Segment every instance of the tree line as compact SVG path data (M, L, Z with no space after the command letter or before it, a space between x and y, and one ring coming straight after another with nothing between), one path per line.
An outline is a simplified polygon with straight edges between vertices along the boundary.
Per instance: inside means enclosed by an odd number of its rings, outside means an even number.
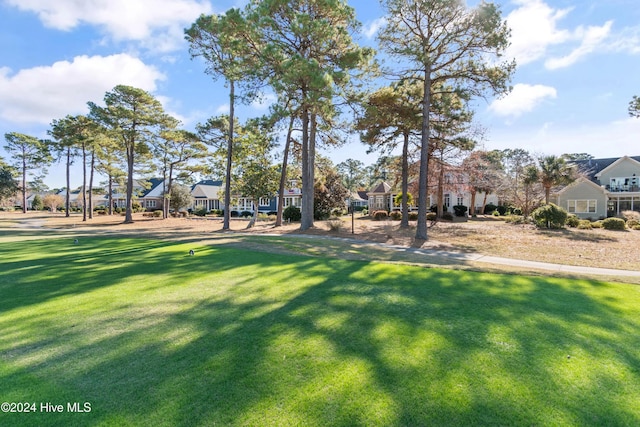
M205 71L215 79L223 79L229 92L229 114L210 118L193 133L179 128L178 121L168 116L153 96L139 89L119 85L105 95L103 108L89 101L89 115L63 118L52 123L51 142L13 133L6 135L8 152L25 159L21 169L23 196L28 165L44 165L54 157L64 157L67 163L82 157L84 194L92 195L93 170L108 176L109 187L119 179L126 179L127 204L125 222L130 222L133 175L143 173L152 158L171 188L175 175L224 170L224 205L229 207L232 194L266 198L273 180L278 181L278 193L282 199L287 180L292 176L300 177L302 196L301 230L313 227L315 199L318 186L317 147L342 143L351 132L358 132L369 149L386 155L400 149L403 226L407 226L410 174L414 172L418 205L417 239L427 239L426 219L428 194L434 191L441 200L444 163L451 153L472 151L483 132L474 123L469 101L478 97L507 94L516 63L503 57L511 34L498 6L484 1L472 8L457 0L381 0L386 22L377 35L377 48L392 64L380 60L375 49L358 45L352 36L361 27L346 0L252 0L243 8L233 8L221 14L201 15L185 32L191 56L205 62ZM269 90L277 96L268 116L239 123L235 113L236 104L257 98ZM466 159L473 194L489 189L489 179L480 172L496 164L495 153L475 153ZM504 155L515 174L516 186L524 185L525 193L512 196L527 206L530 200L526 188L536 177L532 168L519 169L527 157L515 150ZM286 133L279 165L273 166L276 132ZM217 168L204 169L198 160L212 153ZM638 100L635 96L629 108L630 115L638 117ZM290 153L298 163L298 172L290 172ZM229 209L225 209L223 228L229 229ZM552 185L544 184L547 199ZM549 170L557 166L555 160L549 160ZM31 149L18 154L21 146ZM540 163L537 172L547 167Z

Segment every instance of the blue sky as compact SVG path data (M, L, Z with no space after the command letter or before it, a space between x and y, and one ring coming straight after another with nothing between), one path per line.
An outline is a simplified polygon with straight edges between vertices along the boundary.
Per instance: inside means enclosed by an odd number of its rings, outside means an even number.
M51 121L69 114L85 114L87 101L101 102L105 92L120 84L136 86L151 92L162 102L166 110L183 121L184 127L190 129L207 118L227 111L226 91L222 82L205 75L202 62L190 59L183 32L201 13L218 13L247 2L227 0L0 0L0 133L16 131L44 138ZM502 99L481 99L474 101L477 124L486 130L481 146L486 149L523 148L534 154L590 153L598 158L640 154L640 120L628 117L627 108L632 95L640 95L640 8L635 0L499 0L503 15L512 29L512 45L508 53L519 64L513 80L514 92ZM384 20L377 0L349 0L363 26L358 42L374 45L376 30ZM368 154L354 135L354 142L325 153L337 163L351 157L372 163L376 156ZM243 118L260 115L267 111L268 100L241 108L240 113ZM45 182L52 188L64 186L62 168L53 166ZM81 184L77 172L72 179L72 187ZM8 158L1 147L0 156Z

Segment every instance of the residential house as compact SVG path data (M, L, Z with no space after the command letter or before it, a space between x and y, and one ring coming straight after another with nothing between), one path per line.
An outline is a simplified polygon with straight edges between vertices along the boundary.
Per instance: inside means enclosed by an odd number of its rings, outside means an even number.
M387 182L383 181L373 187L370 191L366 193L368 204L369 209L371 212L379 210L385 210L389 211L393 209L393 199L394 193L391 186Z
M595 219L616 216L621 216L622 212L629 210L640 212L640 156L625 156L618 158L594 159L573 162L582 176L572 183L559 191L556 196L557 204L571 213L575 214L581 218Z
M208 211L215 209L224 209L224 201L221 197L223 193L223 185L222 181L204 180L199 182L192 187L191 192L194 197L194 210L204 208ZM301 203L302 197L300 189L295 187L295 181L292 181L289 187L285 189L284 200L284 207L292 206L301 207ZM251 198L243 197L232 197L232 204L230 208L231 212L253 212L255 208L255 204ZM278 198L276 196L269 198L261 198L258 202L258 211L263 213L276 212L278 205Z
M222 209L224 203L220 199L223 181L204 180L194 184L191 188L191 193L194 199L193 210L199 210L204 209L207 211Z
M445 182L444 186L443 203L447 211L452 212L452 206L457 205L463 205L469 207L471 204L471 196L465 184L466 176L454 176L451 172L447 172L444 177ZM386 211L400 210L401 207L395 203L395 198L401 192L394 189L386 182L381 182L367 192L369 208L371 211L378 210L388 210ZM476 212L479 212L485 200L485 194L481 192L476 194L475 202L476 204ZM498 197L494 194L488 194L486 198L486 203L498 204ZM437 203L437 196L434 194L430 194L428 208ZM414 194L414 199L413 204L409 206L409 210L417 210L417 195Z
M361 190L359 191L355 191L351 192L350 200L351 206L355 208L356 210L363 209L368 207L368 198L367 191Z
M162 178L152 178L147 180L137 179L133 179L133 199L139 203L148 211L158 210L162 210L163 191L164 191ZM116 185L113 187L112 194L113 207L126 208L126 184L122 185ZM108 204L108 197L106 194L98 203L104 204Z

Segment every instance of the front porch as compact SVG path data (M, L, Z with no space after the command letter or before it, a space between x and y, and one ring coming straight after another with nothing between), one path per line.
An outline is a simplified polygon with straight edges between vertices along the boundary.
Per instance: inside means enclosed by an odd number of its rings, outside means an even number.
M609 193L607 207L607 217L617 216L621 216L623 211L633 211L640 212L640 191L632 192L616 193L616 194Z

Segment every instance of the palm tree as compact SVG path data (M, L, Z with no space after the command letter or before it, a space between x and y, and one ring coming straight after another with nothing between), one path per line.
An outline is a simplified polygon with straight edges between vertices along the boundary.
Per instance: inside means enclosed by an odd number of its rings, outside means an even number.
M574 171L566 162L563 158L551 155L552 156L544 156L538 159L539 165L539 169L538 173L539 179L545 191L545 203L549 204L550 193L553 186L570 184L575 179L574 175Z

